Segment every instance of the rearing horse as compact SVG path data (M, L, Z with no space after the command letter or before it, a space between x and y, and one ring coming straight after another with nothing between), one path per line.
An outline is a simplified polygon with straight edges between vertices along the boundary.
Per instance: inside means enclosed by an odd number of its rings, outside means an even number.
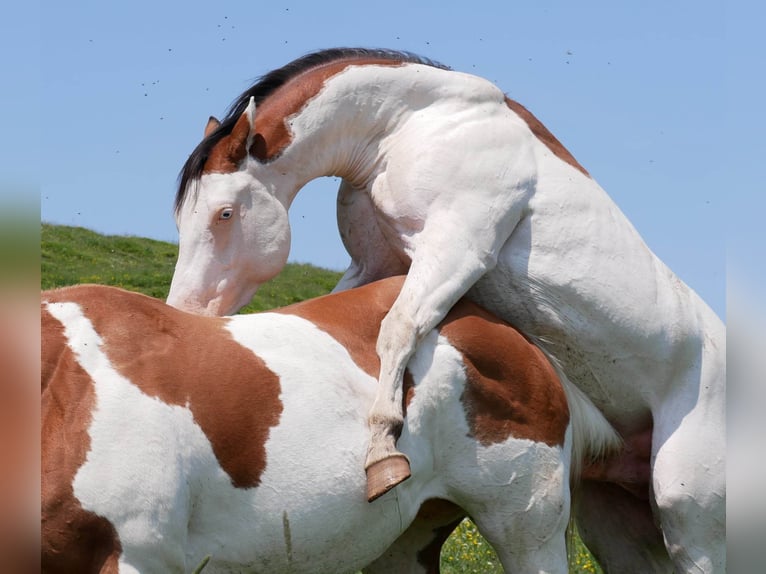
M464 294L517 326L559 360L568 376L621 432L630 455L602 470L602 476L623 487L607 488L585 482L577 519L582 536L608 572L724 572L725 564L725 326L712 310L654 255L613 201L563 146L530 112L487 81L408 54L382 50L334 49L308 55L270 73L240 96L222 122L210 118L203 139L183 166L176 206L180 251L168 303L190 311L214 315L231 313L249 301L258 286L281 271L289 253L290 233L287 211L296 194L310 179L339 175L338 226L352 261L337 291L406 271L405 285L382 324L376 347L381 360L379 392L370 414L372 438L366 464L372 499L409 475L407 460L394 447L402 421L402 374L418 343Z

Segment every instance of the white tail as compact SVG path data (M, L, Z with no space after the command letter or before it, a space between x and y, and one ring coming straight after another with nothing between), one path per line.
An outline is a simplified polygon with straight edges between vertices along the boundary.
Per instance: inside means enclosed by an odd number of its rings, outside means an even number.
M584 461L589 460L598 460L622 448L623 441L619 434L611 425L604 416L584 393L568 379L556 358L545 349L544 342L533 337L533 341L546 356L556 372L560 380L566 395L570 414L570 420L572 432L572 447L570 471L570 479L574 486L579 479Z

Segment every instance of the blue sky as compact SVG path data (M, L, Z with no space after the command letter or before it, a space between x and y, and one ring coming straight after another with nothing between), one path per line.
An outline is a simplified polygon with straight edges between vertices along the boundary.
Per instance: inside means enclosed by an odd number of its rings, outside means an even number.
M105 233L137 235L172 241L178 240L171 210L178 171L200 138L208 115L222 115L230 102L261 75L311 50L342 45L407 49L462 70L487 77L535 113L612 196L657 254L723 316L725 312L727 226L738 255L734 258L745 274L762 274L762 247L754 247L749 230L762 228L763 184L755 182L753 166L763 162L764 142L755 126L762 118L763 79L753 73L764 66L747 42L765 16L762 6L708 1L582 2L547 1L446 3L391 0L383 4L332 0L320 2L162 2L102 0L30 4L5 18L3 47L14 74L7 78L5 126L18 137L2 138L3 186L39 186L42 220L86 227ZM313 182L301 192L291 212L293 243L291 259L342 270L348 262L335 226L335 192L338 182L328 178Z

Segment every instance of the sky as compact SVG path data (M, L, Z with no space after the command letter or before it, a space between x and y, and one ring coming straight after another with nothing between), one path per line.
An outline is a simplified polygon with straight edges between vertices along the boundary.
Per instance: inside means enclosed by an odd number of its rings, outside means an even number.
M764 143L754 123L762 119L763 79L754 71L763 64L747 43L766 13L758 4L716 1L573 2L551 1L524 2L475 0L469 3L400 1L247 2L228 0L213 2L99 1L12 4L3 24L4 59L14 73L4 76L5 132L16 136L0 138L3 187L38 188L42 221L86 227L102 233L135 235L177 242L172 206L180 167L199 141L209 115L222 116L233 99L265 73L311 51L334 46L385 47L412 51L462 71L484 76L532 111L563 143L627 215L651 248L723 318L726 310L727 246L736 246L736 266L746 277L762 277L762 247L755 247L749 231L760 230L764 204L763 185L754 176L754 166L763 162ZM336 178L322 178L303 188L290 212L294 240L290 260L341 270L350 262L338 236L335 218Z

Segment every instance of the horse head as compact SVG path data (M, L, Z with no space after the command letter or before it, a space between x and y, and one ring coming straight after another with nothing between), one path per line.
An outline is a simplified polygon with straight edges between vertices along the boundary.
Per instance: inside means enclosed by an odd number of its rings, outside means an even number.
M198 314L221 315L233 313L249 302L259 285L277 275L286 263L290 247L290 232L287 201L276 194L275 190L284 189L284 182L276 183L270 175L274 171L263 169L263 164L253 157L250 150L260 142L255 127L255 101L251 97L246 108L232 121L221 123L211 117L206 126L204 138L190 157L181 176L181 185L176 203L176 221L179 232L179 254L167 302L172 306ZM196 170L193 176L189 176L190 170Z

